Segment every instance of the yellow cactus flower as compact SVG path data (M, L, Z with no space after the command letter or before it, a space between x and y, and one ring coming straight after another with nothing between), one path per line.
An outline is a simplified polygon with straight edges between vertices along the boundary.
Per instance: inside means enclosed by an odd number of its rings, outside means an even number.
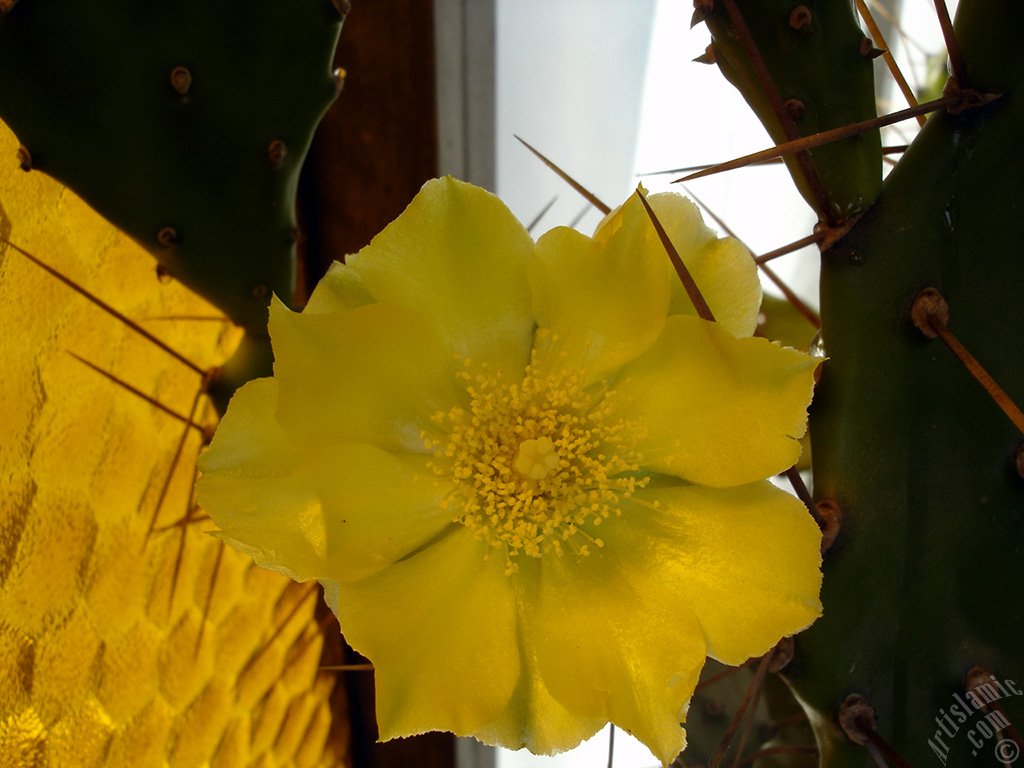
M667 765L686 744L681 723L706 655L734 665L766 651L782 637L803 629L820 614L819 531L802 504L763 479L796 461L816 359L751 336L761 295L751 257L734 241L716 239L690 202L673 193L649 198L719 321L696 317L636 196L605 220L593 238L559 227L534 242L500 200L472 185L444 178L426 184L404 213L347 264L332 267L301 314L274 303L269 324L276 357L274 378L250 382L236 394L208 452L201 459L200 501L232 545L298 580L319 579L350 643L374 663L378 722L383 740L438 729L546 754L573 747L610 721L632 733Z

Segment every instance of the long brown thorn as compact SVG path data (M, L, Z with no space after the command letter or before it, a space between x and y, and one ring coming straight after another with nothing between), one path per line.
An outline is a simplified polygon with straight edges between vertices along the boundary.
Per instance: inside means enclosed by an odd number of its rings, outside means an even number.
M869 753L871 745L878 750L891 765L897 768L914 768L911 764L875 730L871 728L865 728L863 732L865 737L869 743Z
M948 328L949 308L947 302L940 292L933 288L925 288L915 297L911 310L911 317L916 327L927 337L941 339L967 370L981 385L996 404L1022 433L1024 433L1024 414L1018 406Z
M205 377L194 398L184 430L179 440L174 454L151 517L144 542L144 547L154 530L160 510L165 500L178 463L184 448L189 433L190 425L194 418L201 398L205 391L206 377Z
M772 269L765 264L760 264L759 266L766 276L777 286L789 303L793 305L816 329L820 330L821 326L821 320L817 313L798 297L777 275Z
M185 357L132 320L52 267L4 237L0 236L0 242L7 245L84 297L102 310L116 319L200 375L205 375L205 370Z
M819 527L819 529L824 530L826 524L811 496L799 472L794 465L788 469L783 473L787 478L797 496L805 505L815 522Z
M596 208L606 215L611 211L610 207L601 201L593 194L554 163L524 140L518 136L514 137L519 141L539 159L559 176Z
M737 768L743 753L752 726L755 718L757 708L763 688L764 681L764 677L761 677L751 699L751 703L747 708L743 729L740 734L740 738L736 748L736 753L732 764L732 768Z
M814 233L791 243L758 256L754 256L754 262L760 265L779 257L791 253L802 248L820 242L825 236L825 232L814 232Z
M883 34L864 0L856 0L857 8L871 35L876 48L882 50L882 56L892 76L909 106L916 106L919 102L899 68L891 52ZM922 127L927 119L922 115L918 115L917 120Z
M174 410L137 388L68 349L68 354L125 390L137 396L166 414L202 432L203 427Z
M937 15L944 39L953 74L962 90L969 88L966 70L946 4L945 0L934 0Z
M782 144L729 161L718 164L676 180L672 183L681 183L742 167L774 158L788 155L861 134L867 131L893 124L924 114L940 110L958 101L960 97L954 93L928 102L893 113L868 120L850 124Z
M948 328L937 319L933 317L928 320L931 327L939 337L960 361L972 376L979 382L989 395L1020 431L1024 434L1024 414L1021 410L983 367Z
M694 306L699 317L705 320L715 322L715 317L689 271L647 200L641 188L637 187L637 194L648 215L691 302Z
M798 139L799 134L750 31L741 14L735 0L724 0L726 9L741 44L754 70L763 91L767 97L773 112L789 143ZM798 165L817 206L816 212L823 218L830 218L829 213L831 208L823 186L806 151L800 151L795 155Z
M637 177L643 177L672 174L687 173L713 168L716 164L709 163L664 170L637 173ZM895 145L881 148L883 155L898 154L905 152L908 147L907 143L902 145ZM777 157L766 160L749 164L750 166L777 165L784 163L781 157Z
M694 689L694 693L698 692L734 674L745 667L750 665L753 660L751 659L738 666L729 667L713 676L699 683Z
M772 755L791 754L802 754L817 755L818 749L815 745L809 744L807 745L782 745L762 748L746 756L736 764L736 768L748 765L763 757L767 757Z
M878 733L875 710L868 700L860 694L850 694L839 708L838 721L840 726L850 740L857 745L865 747L871 757L880 768L889 768L887 761L898 768L912 768L908 761L901 755Z
M758 666L757 671L727 729L719 746L709 762L708 768L719 768L720 765L747 710L754 702L755 698L759 696L761 687L767 674L770 661L775 652L774 647L763 656Z
M796 308L817 330L821 325L819 316L808 306L764 263L758 263L758 267L780 290L788 302ZM725 222L699 198L686 188L686 193L699 205L704 208L716 223L731 237L743 244L743 242Z

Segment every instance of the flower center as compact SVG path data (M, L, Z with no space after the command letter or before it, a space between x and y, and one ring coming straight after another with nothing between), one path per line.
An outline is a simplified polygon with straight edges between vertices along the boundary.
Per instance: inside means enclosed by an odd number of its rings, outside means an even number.
M520 443L515 463L515 467L522 476L534 480L540 480L548 476L559 467L560 459L553 442L550 438L545 436L537 439L527 439Z
M519 553L537 558L552 550L561 555L565 548L586 556L591 545L601 547L604 543L587 529L620 512L618 502L648 482L638 475L640 457L632 447L637 439L632 425L613 418L608 390L584 391L578 374L541 375L529 365L521 382L510 384L485 369L472 375L468 361L461 377L465 380L470 406L436 414L433 420L447 437L425 442L436 455L431 465L436 473L454 482L454 489L444 504L457 512L455 518L493 546L505 549L509 573L518 569L513 560Z

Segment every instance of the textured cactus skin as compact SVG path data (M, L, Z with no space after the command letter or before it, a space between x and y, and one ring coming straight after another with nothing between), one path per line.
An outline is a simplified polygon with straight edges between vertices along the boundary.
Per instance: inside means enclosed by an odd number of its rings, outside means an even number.
M808 0L803 5L810 13L808 25L799 30L790 25L791 15L798 4L792 0L763 0L738 4L783 103L794 98L803 105L803 113L792 122L800 137L875 117L875 109L871 61L863 56L859 47L863 36L853 16L851 3L841 0ZM811 150L811 161L830 205L822 211L792 156L785 160L800 192L824 220L841 221L860 212L875 199L881 183L881 146L878 131ZM777 144L788 139L721 0L705 18L712 35L715 59L726 78L738 88Z
M346 711L330 700L335 675L319 670L335 633L322 630L311 588L255 566L249 557L220 544L208 534L209 522L178 526L189 504L199 432L191 429L151 536L146 534L183 431L181 423L119 387L73 357L72 353L131 383L176 411L187 413L199 385L198 375L8 247L0 244L0 403L0 759L2 768L242 768L334 768L347 763ZM240 334L220 323L154 320L163 316L209 316L215 309L179 284L157 282L146 254L72 193L43 174L24 174L12 162L0 163L0 235L47 259L47 263L159 334L164 341L202 367L217 365ZM0 157L12 158L19 142L0 122Z
M849 694L863 694L875 709L879 732L913 765L1000 766L993 749L1000 735L973 745L967 733L985 714L972 712L951 736L938 722L965 693L967 671L979 665L1020 684L1024 654L1024 610L1018 597L1024 580L1024 483L1014 463L1023 436L940 340L927 340L909 318L912 301L922 288L936 287L949 302L949 327L1017 404L1024 402L1024 300L1024 259L1020 258L1024 196L1024 167L1018 140L1024 129L1024 96L1018 89L1021 69L1013 36L1024 21L1024 8L1015 2L964 2L955 27L972 88L1006 94L986 106L955 115L935 114L885 183L879 199L822 258L822 331L828 356L811 413L816 497L834 500L843 512L843 528L825 560L824 617L797 639L796 657L784 673L807 709L816 731L823 767L850 768L875 765L866 749L849 741L838 723L838 709ZM743 3L743 11L761 39L771 31L758 15L776 2ZM1011 724L1024 724L1024 697L1010 696L999 702ZM815 81L819 73L808 71L795 76ZM856 169L838 169L856 180Z
M966 671L979 664L1004 677L1019 678L1024 651L1024 614L1018 596L1024 573L1021 521L1024 516L1024 483L1016 472L1013 456L1022 436L941 342L926 340L909 321L910 303L919 289L936 286L950 302L950 327L1016 402L1024 402L1024 360L1018 343L1024 332L1024 307L1019 292L1024 282L1024 262L1020 258L1020 213L1024 206L1024 167L1015 148L1024 125L1024 100L1014 91L995 104L957 118L942 114L933 118L888 182L880 199L851 233L824 256L822 283L823 328L830 360L824 370L812 421L816 494L836 500L844 514L844 531L826 565L823 620L799 640L805 665L794 681L805 700L827 712L850 691L868 695L902 753L916 766L934 759L926 742L936 731L934 719L964 687ZM997 765L991 753L973 763L966 738L960 736L950 764ZM1002 702L1012 723L1024 720L1024 701ZM861 759L835 763L862 765Z
M338 92L329 66L343 19L329 0L309 0L236 6L195 0L169 4L51 0L19 4L0 18L0 115L30 152L32 167L48 173L87 199L96 210L152 252L166 272L212 302L255 338L265 337L267 312L271 292L291 302L295 286L295 194L299 170L318 121ZM268 372L268 349L234 364L244 377ZM171 72L185 66L192 80L183 94L172 85ZM272 142L283 142L285 156L275 162ZM222 381L229 394L235 383Z

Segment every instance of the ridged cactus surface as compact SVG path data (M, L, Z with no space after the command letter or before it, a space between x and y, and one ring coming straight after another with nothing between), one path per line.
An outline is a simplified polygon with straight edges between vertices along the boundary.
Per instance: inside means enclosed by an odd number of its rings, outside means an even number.
M179 525L188 512L200 433L191 429L152 534L146 534L184 426L74 358L75 354L146 392L180 413L188 413L201 378L9 247L0 245L0 354L4 361L0 442L0 766L7 768L338 766L344 759L346 723L332 720L329 700L335 674L319 672L323 635L313 614L318 597L280 575L256 568L250 560L207 535L208 521ZM218 315L216 310L176 284L159 281L141 250L58 184L38 173L24 174L11 162L0 164L0 232L117 307L201 367L216 364L239 333L225 331L226 323L183 318ZM19 142L1 125L0 157L12 158Z

